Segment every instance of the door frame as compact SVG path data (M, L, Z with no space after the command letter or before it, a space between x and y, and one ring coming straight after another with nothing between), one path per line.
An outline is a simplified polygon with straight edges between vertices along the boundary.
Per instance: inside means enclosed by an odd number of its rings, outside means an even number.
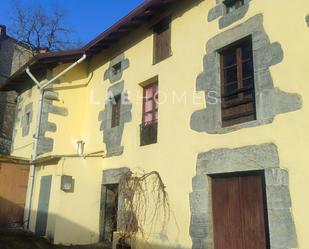
M122 168L116 168L105 170L102 173L101 191L100 210L100 214L99 221L100 219L99 229L99 233L100 241L104 241L105 227L105 220L106 200L106 188L111 185L117 185L120 183L122 175L129 172L129 168L125 167L120 167ZM121 206L123 202L121 201L122 197L118 195L118 211L121 210ZM117 219L117 230L119 225L119 223Z
M265 176L267 213L269 232L270 249L284 248L288 249L293 248L298 248L296 230L291 209L292 205L289 188L289 178L287 170L281 169L277 145L270 143L253 145L236 148L225 148L215 149L205 152L199 153L197 157L196 170L196 174L192 180L192 187L193 191L190 194L190 209L191 213L190 234L192 241L192 249L198 249L203 248L212 249L214 244L211 205L211 192L210 175L242 172L263 171Z

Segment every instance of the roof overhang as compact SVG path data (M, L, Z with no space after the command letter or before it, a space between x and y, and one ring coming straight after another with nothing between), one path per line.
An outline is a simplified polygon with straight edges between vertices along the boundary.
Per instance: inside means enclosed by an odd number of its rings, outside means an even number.
M0 163L8 163L24 165L30 165L30 160L23 158L11 156L4 155L0 155Z
M137 28L146 23L151 23L157 16L163 16L165 11L171 3L188 2L194 2L194 0L147 0L127 15L80 49L64 51L65 52L52 52L40 54L34 57L9 78L3 86L0 86L0 90L6 91L18 89L20 84L30 79L25 72L26 68L29 67L33 73L52 68L60 64L74 61L80 58L83 54L87 54L88 57L107 49L108 49L114 44Z

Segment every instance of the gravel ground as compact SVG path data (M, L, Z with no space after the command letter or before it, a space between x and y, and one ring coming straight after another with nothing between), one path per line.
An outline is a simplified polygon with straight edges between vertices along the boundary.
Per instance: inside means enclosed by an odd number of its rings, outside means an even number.
M68 248L75 249L111 249L111 247L107 247L106 245L100 244L85 246L66 246L52 245L46 240L42 238L37 237L31 233L20 230L0 230L0 249L70 249Z

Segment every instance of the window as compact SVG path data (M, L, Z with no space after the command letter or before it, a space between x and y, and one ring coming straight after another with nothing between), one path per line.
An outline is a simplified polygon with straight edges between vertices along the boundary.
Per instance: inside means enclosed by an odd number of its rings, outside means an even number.
M31 114L32 113L28 112L26 114L26 125L29 126L30 126L31 120Z
M155 64L167 58L171 55L171 18L167 17L154 26L154 56L153 60L154 64Z
M141 146L151 144L153 144L157 142L157 132L158 110L158 85L159 84L155 83L144 87L143 92L143 114L141 128Z
M112 74L115 75L119 74L121 71L121 62L118 63L113 66L112 67Z
M244 0L227 0L225 1L224 2L224 3L226 7L226 12L229 13L230 13L244 5Z
M222 122L223 127L225 127L245 122L251 121L256 119L255 97L254 82L254 73L253 62L252 43L251 38L247 38L225 49L221 53L221 88Z
M121 101L121 95L118 95L114 97L112 105L112 115L111 126L112 128L116 127L120 125L120 117Z

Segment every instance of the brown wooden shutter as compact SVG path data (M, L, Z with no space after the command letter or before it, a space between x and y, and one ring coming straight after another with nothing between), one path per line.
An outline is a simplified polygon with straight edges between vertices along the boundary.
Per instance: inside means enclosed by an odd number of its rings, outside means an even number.
M171 55L171 26L170 28L171 18L167 17L154 26L154 64L155 64L165 59Z
M213 221L214 233L214 249L268 249L269 247L267 242L265 218L265 212L263 183L262 176L258 175L254 175L250 176L244 176L212 178Z

